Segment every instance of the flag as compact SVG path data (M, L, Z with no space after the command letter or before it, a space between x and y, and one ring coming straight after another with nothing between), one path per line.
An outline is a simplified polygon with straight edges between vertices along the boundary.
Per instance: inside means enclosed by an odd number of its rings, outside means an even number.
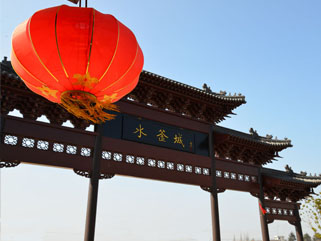
M262 207L261 202L259 199L259 205L260 209L264 216L266 213L268 212Z

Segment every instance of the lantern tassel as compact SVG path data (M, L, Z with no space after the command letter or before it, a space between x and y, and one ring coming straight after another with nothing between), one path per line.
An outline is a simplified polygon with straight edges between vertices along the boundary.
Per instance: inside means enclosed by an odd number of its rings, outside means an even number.
M79 118L92 121L92 122L97 124L105 122L106 120L110 120L114 119L116 115L105 112L104 110L116 111L119 112L118 108L114 103L113 105L109 99L103 102L97 100L96 96L88 92L81 91L77 90L72 90L70 91L66 91L61 94L61 101L60 105L69 112Z

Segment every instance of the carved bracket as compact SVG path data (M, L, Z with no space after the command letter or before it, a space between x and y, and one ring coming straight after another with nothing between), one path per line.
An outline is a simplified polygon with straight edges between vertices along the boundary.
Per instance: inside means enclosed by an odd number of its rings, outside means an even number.
M267 222L267 224L270 224L274 222L274 219L268 219Z
M254 197L259 198L259 193L250 192L250 194Z
M289 221L288 220L289 224L296 226L297 224L297 222L295 221Z
M212 192L212 187L200 186L202 190L209 192ZM221 193L225 191L227 189L216 189L217 194L218 193Z
M21 163L17 161L18 162L10 162L0 161L0 168L6 168L15 167L19 165Z
M213 191L212 190L212 188L210 187L200 186L202 190L209 192Z
M90 178L91 176L91 175L88 171L80 170L73 169L73 170L77 175L82 176L86 178ZM115 176L115 174L105 174L101 173L99 179L109 179Z

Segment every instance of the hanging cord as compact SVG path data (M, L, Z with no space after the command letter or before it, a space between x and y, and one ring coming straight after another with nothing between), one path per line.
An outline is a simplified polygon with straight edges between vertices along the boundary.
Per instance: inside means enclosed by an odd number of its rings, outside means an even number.
M87 2L89 1L85 0L85 7L86 9L88 5ZM83 1L80 0L79 3L79 7L81 7L81 2Z

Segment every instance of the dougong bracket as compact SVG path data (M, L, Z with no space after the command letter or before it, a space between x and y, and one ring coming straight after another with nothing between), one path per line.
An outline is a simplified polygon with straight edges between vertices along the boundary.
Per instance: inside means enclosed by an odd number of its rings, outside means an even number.
M18 162L10 162L0 161L0 168L6 168L15 167L19 165L21 163L17 161Z

